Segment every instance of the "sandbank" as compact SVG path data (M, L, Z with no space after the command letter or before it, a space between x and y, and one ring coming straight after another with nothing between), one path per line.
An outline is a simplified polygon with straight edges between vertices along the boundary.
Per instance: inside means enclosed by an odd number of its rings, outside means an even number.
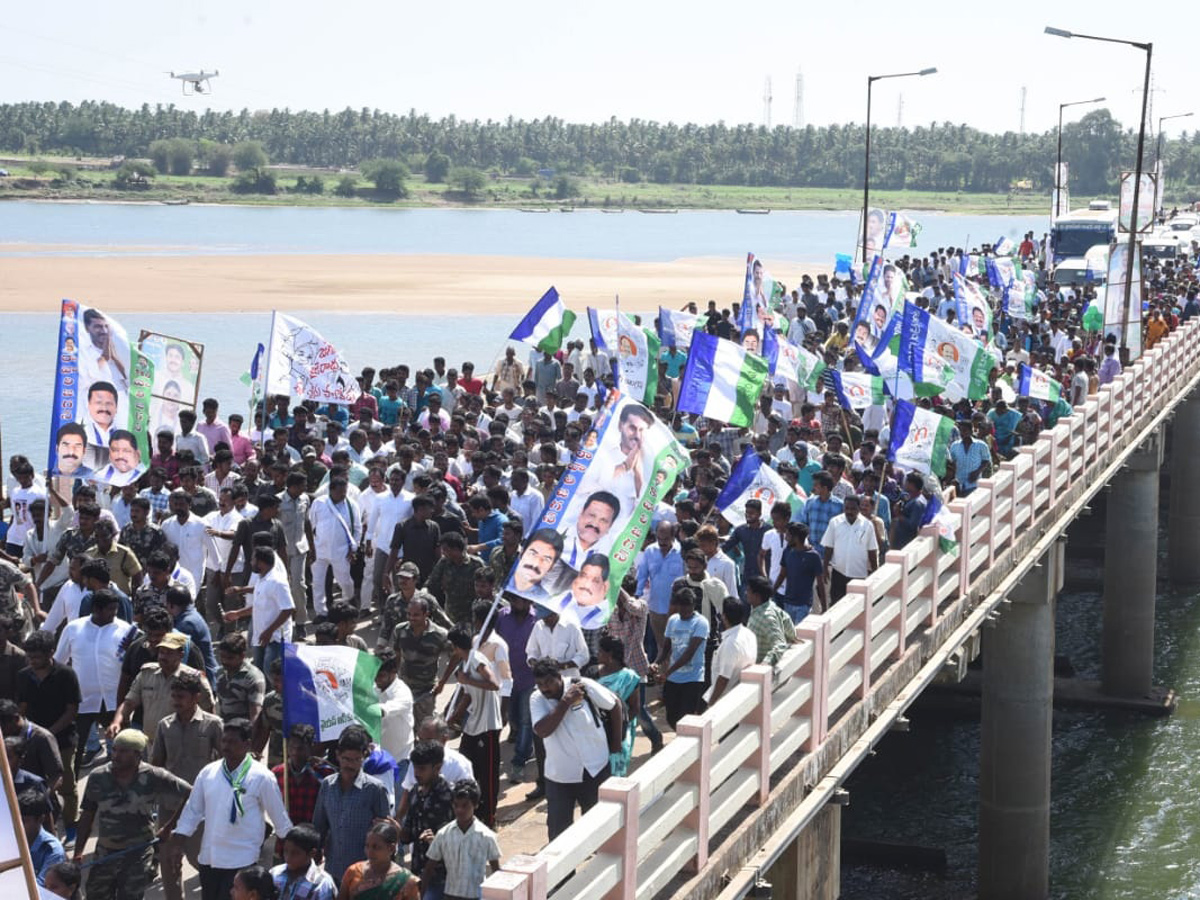
M54 308L61 298L76 299L112 312L186 312L209 313L281 310L305 310L457 315L522 314L553 284L568 305L579 311L586 305L609 307L617 294L631 309L644 310L660 305L677 308L687 301L715 300L723 306L740 299L744 257L681 259L669 262L652 262L447 255L248 255L144 256L124 255L110 257L33 255L0 257L0 312L41 312ZM773 265L773 274L790 285L798 284L800 274L830 271L826 264Z

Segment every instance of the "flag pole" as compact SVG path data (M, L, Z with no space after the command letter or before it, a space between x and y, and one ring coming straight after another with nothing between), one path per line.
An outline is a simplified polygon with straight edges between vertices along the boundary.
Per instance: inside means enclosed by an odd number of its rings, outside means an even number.
M282 796L285 809L290 819L290 798L289 794L290 776L290 760L288 750L288 736L285 732L283 736L283 775ZM282 678L284 690L280 693L281 711L281 718L283 723L287 723L287 716L286 712L287 702L286 678ZM282 666L286 657L286 643L283 643L281 657L281 676L283 676ZM268 735L267 753L269 759L270 740Z
M260 430L260 454L265 452L265 435L268 423L267 418L267 406L270 393L271 377L271 364L273 352L275 329L277 312L273 310L272 314L270 331L266 354L266 359L263 386L262 409L262 420Z

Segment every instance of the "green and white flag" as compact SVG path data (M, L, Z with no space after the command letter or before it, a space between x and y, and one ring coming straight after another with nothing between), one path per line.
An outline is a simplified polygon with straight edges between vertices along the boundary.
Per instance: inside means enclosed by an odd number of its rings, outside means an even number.
M658 362L660 347L660 341L655 331L638 326L624 313L617 311L618 327L617 343L618 351L618 389L624 394L652 407L658 385Z
M1029 397L1033 399L1054 403L1061 398L1062 384L1042 371L1021 363L1018 372L1017 393L1021 396Z
M722 515L732 526L736 527L745 523L745 508L747 500L756 499L761 502L765 520L775 502L788 502L794 517L803 507L805 498L802 490L791 488L783 478L759 457L752 447L746 446L742 456L734 466L725 487L715 501L715 505Z
M934 474L940 477L944 476L950 448L955 432L955 425L953 419L916 406L908 401L897 400L893 419L888 454L889 459L902 469Z
M972 400L984 399L988 392L990 372L997 362L984 346L967 334L911 303L906 302L904 306L898 357L900 366L912 375L914 382L939 386L953 403L964 398Z
M380 666L379 660L371 654L356 648L336 645L314 646L303 644L283 643L283 706L284 732L288 734L295 724L309 724L315 728L317 742L334 741L347 726L357 723L363 725L375 741L380 741L382 717L375 689L375 676Z
M769 368L767 360L732 341L697 332L693 336L687 364L682 377L677 409L741 427L751 427L756 405L768 376Z
M512 340L534 345L539 351L555 353L560 350L576 319L576 313L566 308L555 288L551 287L539 300L508 337Z

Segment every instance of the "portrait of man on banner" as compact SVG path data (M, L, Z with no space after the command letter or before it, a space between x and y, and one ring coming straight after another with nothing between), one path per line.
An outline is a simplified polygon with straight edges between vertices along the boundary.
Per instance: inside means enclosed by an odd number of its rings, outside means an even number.
M48 465L50 474L91 479L112 484L124 484L142 474L149 460L149 396L154 374L154 364L130 344L122 326L99 310L71 300L63 300L61 306ZM119 438L116 461L112 460L112 441Z
M580 450L549 497L542 518L524 546L505 588L592 629L606 622L622 580L649 533L650 519L688 459L666 424L658 420L650 410L633 399L613 391L581 445Z

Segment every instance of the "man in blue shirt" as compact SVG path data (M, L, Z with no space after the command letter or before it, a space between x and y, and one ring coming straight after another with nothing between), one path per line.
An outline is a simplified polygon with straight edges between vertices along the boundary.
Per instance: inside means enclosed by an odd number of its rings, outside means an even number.
M18 805L29 848L34 871L38 885L44 887L45 872L53 865L66 859L64 848L57 838L43 827L43 822L51 810L46 795L36 790L25 790L18 797Z
M781 582L786 581L785 593L781 596L782 606L794 624L799 624L812 609L815 585L820 611L827 607L823 562L820 554L808 544L808 527L803 523L791 523L788 527L788 545L784 550L780 572L773 587L778 592Z
M637 572L637 595L647 602L651 629L647 637L653 637L653 647L647 648L652 659L663 645L666 626L670 610L671 590L674 581L686 573L681 553L674 540L674 526L669 522L664 521L659 523L655 531L656 543L642 551L636 564Z
M495 510L486 496L474 495L468 503L468 511L477 533L477 539L469 548L470 552L479 553L485 562L489 560L492 550L502 542L502 526L508 522L507 516Z
M663 687L663 702L668 723L674 730L681 717L699 712L699 705L703 694L705 669L703 648L708 638L710 627L705 617L695 611L698 590L688 585L680 585L672 591L670 602L671 615L665 629L665 638L654 667L655 674Z
M925 484L923 476L917 472L909 472L904 479L905 497L899 501L898 514L894 520L890 536L891 545L895 549L901 549L917 536L926 513L927 501L923 493Z
M204 661L204 666L210 685L216 685L217 663L212 644L211 632L202 615L197 611L187 590L179 586L167 587L165 598L168 612L172 615L174 628L187 636L196 646Z
M727 554L739 550L742 558L740 584L745 585L748 579L761 573L759 555L762 548L763 537L768 527L762 520L762 505L760 499L752 498L745 503L745 522L734 529L721 547Z
M990 454L985 444L974 439L972 422L969 418L958 422L960 440L950 447L950 457L955 466L955 478L958 488L958 495L965 497L974 491L985 463L990 460Z
M814 496L808 498L795 520L807 524L809 532L808 538L814 549L819 553L823 553L822 540L829 523L834 517L842 513L842 501L831 495L836 482L829 472L822 470L814 474L812 484Z

